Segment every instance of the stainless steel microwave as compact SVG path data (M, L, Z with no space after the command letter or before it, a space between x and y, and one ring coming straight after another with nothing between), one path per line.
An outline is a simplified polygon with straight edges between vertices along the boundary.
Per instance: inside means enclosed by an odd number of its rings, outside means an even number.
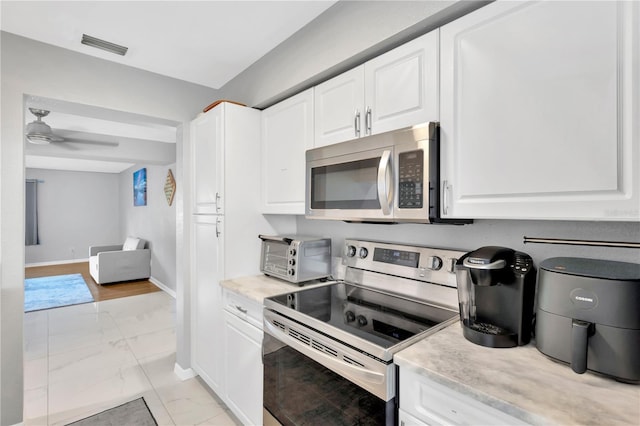
M468 220L446 220L440 218L439 135L439 123L429 122L420 125L361 138L333 145L311 149L306 152L306 217L314 219L330 219L357 222L401 222L424 223L444 222L453 223L470 223Z

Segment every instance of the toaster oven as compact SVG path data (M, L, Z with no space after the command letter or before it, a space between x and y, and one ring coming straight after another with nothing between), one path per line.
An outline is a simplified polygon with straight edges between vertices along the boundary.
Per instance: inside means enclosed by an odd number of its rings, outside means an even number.
M325 278L331 276L331 239L308 236L274 236L258 235L262 242L260 265L260 269L264 274L298 284L312 280Z

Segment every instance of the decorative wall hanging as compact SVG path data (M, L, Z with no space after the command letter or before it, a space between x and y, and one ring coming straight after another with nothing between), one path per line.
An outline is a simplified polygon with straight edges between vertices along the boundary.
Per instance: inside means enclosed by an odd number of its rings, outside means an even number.
M171 206L173 201L174 196L176 189L176 183L173 175L171 169L168 169L168 171L165 182L164 190L167 201L169 206Z
M139 170L134 172L133 177L133 186L134 206L147 206L147 178L146 167Z

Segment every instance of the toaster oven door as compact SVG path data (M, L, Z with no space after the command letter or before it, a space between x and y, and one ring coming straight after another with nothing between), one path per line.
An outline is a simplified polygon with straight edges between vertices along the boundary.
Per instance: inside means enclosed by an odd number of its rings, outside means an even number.
M393 221L394 215L394 177L393 148L389 147L361 152L338 155L307 162L306 177L306 216L312 218L333 219L349 221Z
M290 246L288 242L284 240L268 239L261 237L262 241L261 266L261 272L273 276L287 280L290 280L288 273L289 250Z

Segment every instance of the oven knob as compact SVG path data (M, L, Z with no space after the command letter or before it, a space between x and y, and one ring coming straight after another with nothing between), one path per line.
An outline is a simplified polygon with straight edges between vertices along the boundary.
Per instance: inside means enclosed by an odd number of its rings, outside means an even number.
M356 253L356 247L352 245L348 245L347 247L346 245L345 253L347 257L354 257Z
M366 318L362 315L359 315L357 318L358 325L361 326L366 326L368 322Z
M291 256L295 256L296 254L297 253L295 248L291 248L289 251L289 253Z
M295 259L290 259L288 263L290 264L288 265L294 266L296 262Z
M428 258L427 263L427 267L432 270L436 270L436 271L441 269L443 265L443 262L441 258L437 256L433 256Z
M356 317L354 313L351 311L346 311L345 314L345 319L347 323L349 323L355 321Z
M295 270L292 268L288 270L288 274L291 276L295 275Z
M365 258L368 256L368 249L363 247L359 249L359 257L364 259Z

